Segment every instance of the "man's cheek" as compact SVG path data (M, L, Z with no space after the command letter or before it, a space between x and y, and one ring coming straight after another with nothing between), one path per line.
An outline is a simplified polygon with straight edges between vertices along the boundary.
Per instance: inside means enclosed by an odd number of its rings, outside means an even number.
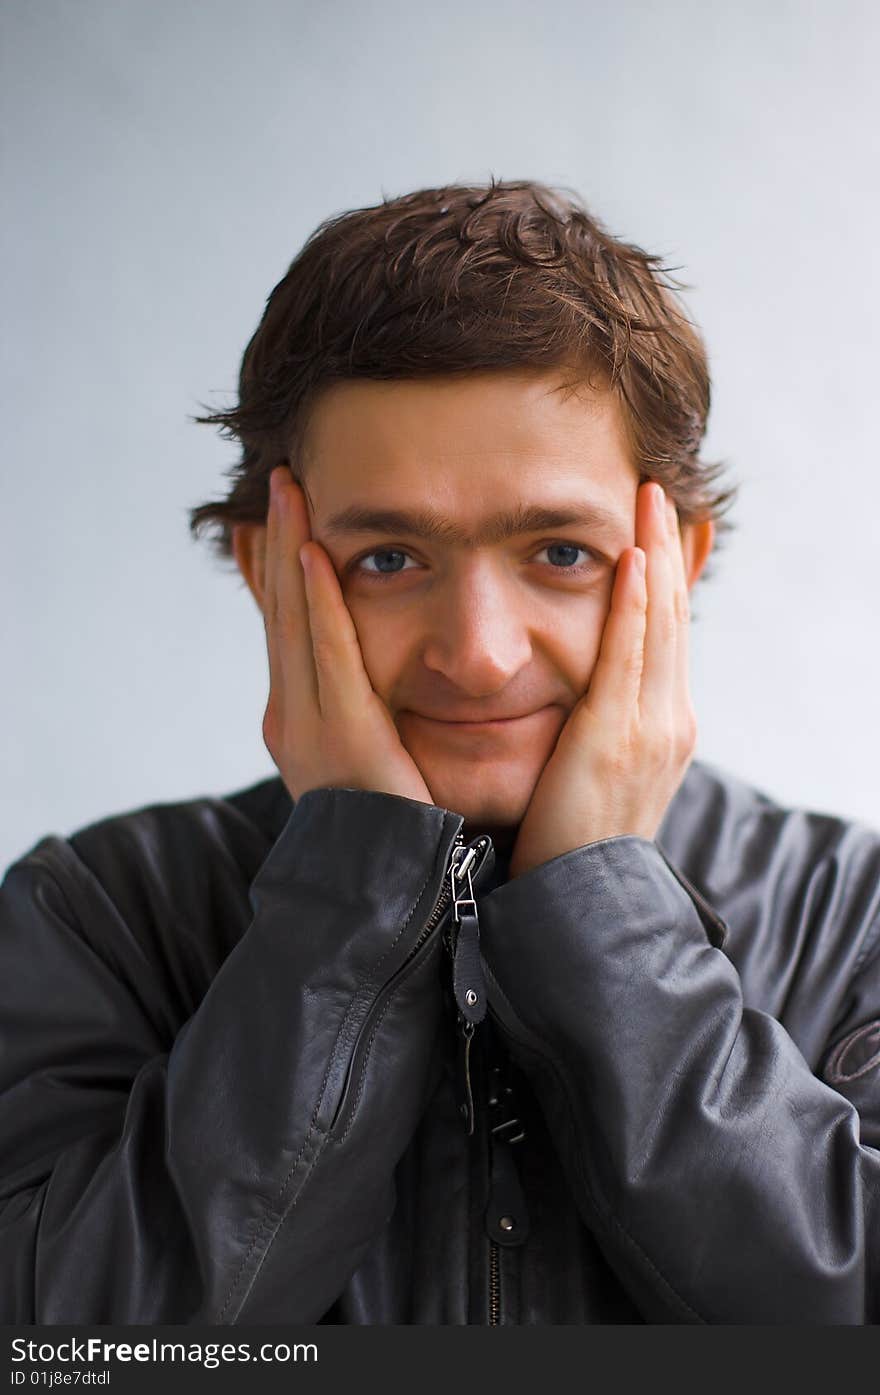
M556 668L564 677L566 686L571 696L571 705L585 696L588 691L598 659L601 644L601 632L597 632L595 626L588 629L581 629L579 636L580 643L573 644L571 632L567 637L567 643L556 650L554 658Z
M399 647L388 625L383 625L377 616L369 614L348 602L348 607L354 623L366 672L374 691L390 708L396 681L401 668L398 655Z

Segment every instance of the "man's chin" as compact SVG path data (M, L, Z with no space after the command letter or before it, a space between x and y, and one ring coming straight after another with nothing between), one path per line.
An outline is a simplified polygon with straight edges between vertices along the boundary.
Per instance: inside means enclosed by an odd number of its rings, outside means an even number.
M470 730L460 733L435 727L403 710L397 717L400 739L424 777L435 804L461 814L466 822L463 831L469 841L481 833L489 834L499 849L512 845L542 771L551 756L565 715L561 708L547 706L503 732Z
M478 780L471 778L454 779L451 770L431 772L423 769L423 774L436 804L462 815L465 821L463 831L465 838L469 841L481 834L488 834L499 849L512 846L518 827L522 820L537 779L522 781L502 778L500 774L494 780L488 772L482 771Z

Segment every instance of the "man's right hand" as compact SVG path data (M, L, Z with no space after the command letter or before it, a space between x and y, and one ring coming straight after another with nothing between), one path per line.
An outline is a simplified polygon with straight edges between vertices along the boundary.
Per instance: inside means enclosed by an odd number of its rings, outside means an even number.
M430 804L434 802L419 769L402 744L388 708L374 690L365 667L354 623L343 597L333 564L325 549L312 538L304 494L285 465L271 472L263 614L269 655L270 691L262 728L264 741L294 801L309 789L325 787L361 788L398 795Z

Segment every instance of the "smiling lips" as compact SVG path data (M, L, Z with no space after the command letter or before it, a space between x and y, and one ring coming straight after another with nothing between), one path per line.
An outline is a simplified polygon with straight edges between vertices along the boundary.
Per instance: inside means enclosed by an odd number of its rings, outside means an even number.
M410 714L424 721L447 728L456 728L466 731L500 730L537 716L546 711L546 706L525 713L487 719L455 719L430 717L420 713L414 712Z

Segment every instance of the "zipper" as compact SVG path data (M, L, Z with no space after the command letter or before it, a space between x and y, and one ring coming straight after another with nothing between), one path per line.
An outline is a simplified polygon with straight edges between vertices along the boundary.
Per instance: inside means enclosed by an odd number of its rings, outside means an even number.
M509 1149L526 1135L517 1115L507 1073L488 1059L488 1041L484 1040L478 1059L477 1076L481 1084L480 1130L488 1166L488 1200L483 1224L488 1237L488 1326L500 1326L501 1310L500 1247L520 1246L528 1237L528 1220L517 1168ZM480 837L466 849L453 848L448 883L453 910L442 939L452 962L452 989L458 1013L459 1079L463 1100L460 1106L468 1137L475 1135L476 1118L471 1068L471 1047L478 1026L486 1019L487 993L480 952L479 918L472 877L475 862L483 845L492 846L489 837Z
M490 1242L489 1257L489 1317L488 1322L490 1326L499 1325L500 1307L499 1249L495 1242Z
M352 1081L358 1073L367 1048L371 1027L380 1014L399 980L408 970L438 926L458 890L456 871L459 864L466 864L468 883L472 891L471 872L482 848L491 845L491 840L484 836L476 840L465 849L463 833L459 830L452 844L443 881L437 899L429 917L407 955L373 1001L357 1035L351 1054L341 1090L338 1104L329 1127L331 1132L337 1128L346 1112Z
M446 870L437 901L426 924L413 949L414 954L426 937L435 928L452 899L453 893L452 879L450 873L456 859L458 852L464 845L464 838L460 829L456 834L450 852Z

